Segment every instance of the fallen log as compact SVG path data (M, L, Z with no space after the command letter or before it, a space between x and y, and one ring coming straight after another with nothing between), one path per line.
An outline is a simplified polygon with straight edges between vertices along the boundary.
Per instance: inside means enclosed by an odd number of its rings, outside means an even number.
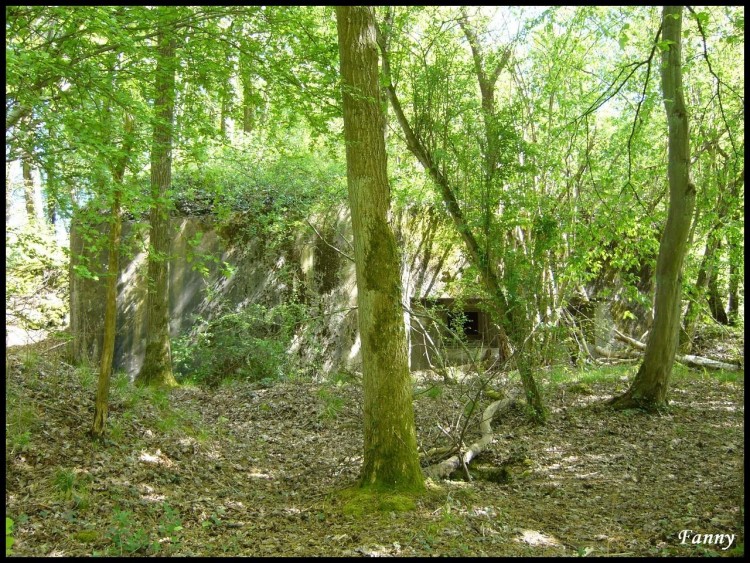
M694 367L717 370L721 369L729 371L741 371L745 368L736 364L732 364L709 358L692 355L681 355L677 354L675 358L676 361L689 367ZM615 329L614 332L616 338L640 350L646 350L646 344L632 338Z
M491 426L491 422L496 413L506 411L514 403L520 392L516 391L510 393L503 399L492 402L484 411L479 426L480 426L481 438L466 449L461 456L455 455L441 462L428 467L423 470L425 476L434 479L438 479L446 477L463 465L467 465L493 441L494 435Z

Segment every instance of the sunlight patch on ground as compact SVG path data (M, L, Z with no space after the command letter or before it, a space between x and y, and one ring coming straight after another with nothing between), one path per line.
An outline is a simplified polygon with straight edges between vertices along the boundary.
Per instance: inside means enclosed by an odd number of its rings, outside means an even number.
M174 464L166 455L162 454L161 450L157 449L155 453L151 454L144 450L141 450L139 457L139 461L146 463L154 464L159 465L163 465L170 468Z
M210 460L220 460L222 457L221 451L217 448L213 448L205 453L206 458Z
M138 486L141 494L141 499L148 502L161 502L166 500L166 495L156 493L154 488L147 484L142 484Z
M262 472L257 468L253 467L247 474L248 477L254 478L272 480L273 478L272 474Z
M561 546L560 542L555 537L546 535L538 531L532 530L521 530L521 536L515 540L517 541L526 543L532 546Z
M471 509L468 513L472 516L478 517L495 518L497 515L495 508L491 506L486 507L476 507Z

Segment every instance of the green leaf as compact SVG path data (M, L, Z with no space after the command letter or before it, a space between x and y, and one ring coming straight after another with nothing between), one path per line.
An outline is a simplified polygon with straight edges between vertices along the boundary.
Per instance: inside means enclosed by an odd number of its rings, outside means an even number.
M14 522L12 518L6 517L6 556L11 555L12 551L12 547L15 541L13 537L12 538L13 528Z
M657 42L657 47L663 51L665 51L669 50L669 46L677 43L673 40L666 39L661 41Z
M708 12L696 12L694 14L697 21L704 30L705 32L705 28L708 23L709 19L709 15Z

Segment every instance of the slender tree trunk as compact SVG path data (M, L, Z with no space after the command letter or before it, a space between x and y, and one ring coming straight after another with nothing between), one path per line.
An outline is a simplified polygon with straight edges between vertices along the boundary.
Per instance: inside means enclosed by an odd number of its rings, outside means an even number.
M742 235L740 237L734 236L728 236L729 274L728 291L727 314L728 320L730 325L735 325L738 318L739 296L739 285L741 274L737 265L743 260L743 253L742 244L738 241ZM733 201L738 201L740 188L744 185L744 167L737 178L731 182L728 190ZM732 221L741 222L741 206L732 206L731 213Z
M121 204L123 180L133 143L132 137L133 121L130 116L125 116L124 137L122 153L119 161L113 168L113 196L111 208L110 227L108 250L108 272L105 307L102 350L93 424L91 431L92 436L98 438L103 436L105 431L108 411L108 398L115 345L117 309L117 283L119 275L119 257L122 227Z
M689 353L692 347L692 342L694 337L696 324L704 303L705 293L709 278L709 271L710 265L714 260L714 254L717 249L719 240L716 236L715 228L708 234L708 238L703 257L700 264L695 284L691 290L691 297L685 313L680 333L679 344L684 353Z
M221 104L220 119L220 133L223 139L227 134L227 125L228 105L226 101L222 100Z
M718 272L719 259L717 256L710 264L710 268L708 278L708 298L709 310L714 320L718 323L727 326L729 322L726 311L723 304L723 300L719 289ZM717 254L721 249L721 240L719 239L716 246Z
M55 156L48 156L44 166L45 176L46 174L45 190L44 190L46 198L45 203L45 215L47 222L50 226L53 233L55 232L56 214L57 198L59 187L59 180L57 176L57 162ZM50 138L50 142L54 144L55 136L55 131L53 126L48 124L48 133Z
M373 16L368 6L336 7L341 67L347 164L347 178L354 236L355 264L358 293L358 321L362 345L364 396L364 457L360 485L366 488L420 490L424 487L419 463L401 298L400 263L394 235L388 223L390 192L387 174L382 112L378 84L378 59Z
M34 200L34 186L30 159L27 157L22 160L22 171L24 194L27 217L28 222L30 225L36 223L36 216Z
M168 257L170 245L169 219L166 200L167 191L171 184L171 156L175 91L175 73L176 69L175 40L170 27L169 13L165 12L166 18L158 23L155 82L156 86L155 114L151 160L151 188L153 201L150 213L150 244L148 260L148 270L149 278L147 298L147 341L144 361L135 383L142 385L177 386L172 370L169 328L169 282ZM171 11L172 7L162 7L158 10Z
M727 309L728 325L735 326L738 318L739 292L739 282L740 276L736 261L742 259L733 255L735 252L733 246L735 245L730 241L729 246L730 265L729 263L729 284Z
M12 185L10 181L10 160L6 160L6 212L5 210L6 218L6 226L9 221L11 215L12 193ZM10 152L12 147L8 146L7 150Z
M255 123L255 100L253 82L252 64L246 55L240 53L240 71L242 88L243 124L243 132L250 133L253 131Z
M46 220L54 234L56 221L56 205L57 181L54 175L55 173L53 167L55 165L50 165L46 167L46 180L45 191L46 195L45 208L45 214Z
M611 402L616 408L640 407L649 410L655 410L667 405L668 385L677 349L681 303L681 273L695 200L695 186L689 181L689 164L690 160L688 120L683 93L681 62L681 35L682 7L664 6L662 38L671 43L662 51L662 88L669 132L668 153L668 172L670 200L667 220L660 244L656 273L656 289L653 326L650 332L643 362L629 390L621 396L613 398Z
M489 247L491 221L493 213L492 194L495 190L495 180L500 160L502 137L498 129L498 119L495 106L495 92L497 81L502 71L508 64L512 51L511 46L505 49L494 68L488 70L478 38L466 19L466 11L459 22L471 49L477 79L480 89L485 141L483 178L483 226L486 245L484 260L487 268L493 267ZM526 316L522 303L516 303L506 308L505 318L500 318L500 325L508 329L500 331L500 340L505 342L504 348L508 348L508 333L516 346L516 362L525 392L527 402L532 410L533 417L542 423L546 417L541 393L536 383L533 372L535 367L533 344L527 341L531 324ZM495 292L500 291L498 286Z
M383 70L386 80L386 90L395 113L404 134L407 146L422 165L440 190L446 209L463 241L469 259L479 272L483 284L490 297L491 313L500 320L498 337L501 357L507 359L510 355L508 333L517 337L513 343L519 354L524 344L524 338L518 339L515 323L518 319L510 309L495 269L491 263L485 248L481 246L468 223L456 196L456 192L446 176L439 168L433 155L416 134L405 115L392 82L385 36L379 36L380 48L383 54ZM546 416L541 396L533 377L529 363L521 363L521 377L527 401L532 408L533 419L543 423ZM496 70L497 75L501 70Z

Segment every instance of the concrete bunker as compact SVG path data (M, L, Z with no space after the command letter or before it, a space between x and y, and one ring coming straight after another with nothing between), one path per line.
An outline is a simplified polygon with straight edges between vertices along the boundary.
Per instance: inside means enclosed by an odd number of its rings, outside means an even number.
M415 370L471 363L497 357L499 351L498 330L492 322L489 313L483 308L483 300L479 298L458 299L446 297L411 299L412 312L410 329L411 359L411 368Z
M303 365L324 373L340 370L356 371L362 368L356 313L356 283L354 265L336 249L347 249L352 237L349 213L345 206L308 218L309 228L288 235L284 244L253 237L226 236L230 226L242 232L241 218L227 227L212 216L174 216L169 223L173 238L169 255L170 297L170 334L175 339L199 323L215 319L228 309L236 312L255 304L273 306L293 298L305 304L312 319L298 328L286 351ZM458 248L438 249L438 239L433 237L438 219L429 213L410 211L393 217L402 252L402 284L405 304L411 304L412 312L405 314L412 370L470 363L478 353L484 358L497 353L497 334L479 298L453 299L446 284L464 261ZM114 366L133 377L141 367L145 345L148 229L146 224L128 221L123 224L123 239L118 280L118 315ZM99 362L105 289L100 281L73 275L77 264L84 263L94 272L106 272L107 250L95 251L80 228L75 223L71 232L71 352L75 361ZM440 323L466 335L462 346L439 328ZM107 227L104 223L93 230L105 236ZM441 323L420 316L421 312L439 318ZM231 274L227 275L221 264L231 265Z

